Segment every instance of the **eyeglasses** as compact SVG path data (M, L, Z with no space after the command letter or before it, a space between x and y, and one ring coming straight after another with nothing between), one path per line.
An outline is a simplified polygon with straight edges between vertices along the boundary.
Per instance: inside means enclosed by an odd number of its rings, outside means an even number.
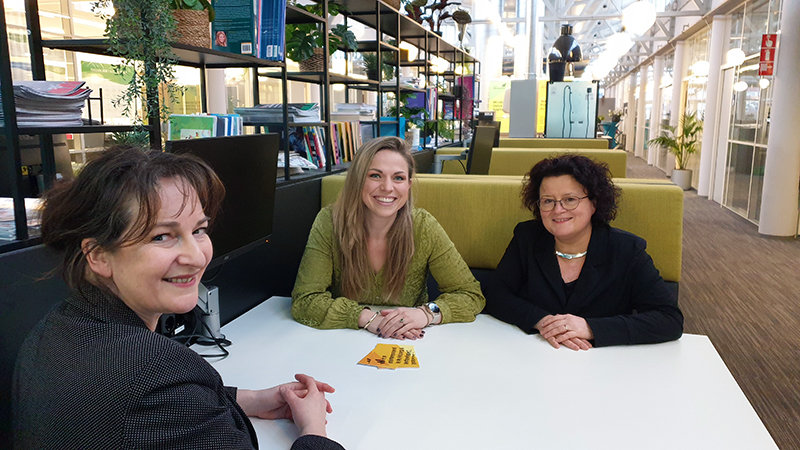
M560 204L565 210L572 210L576 209L579 205L581 200L586 198L589 196L585 196L581 197L567 197L560 200L550 199L551 198L539 199L537 202L541 211L547 212L554 211L556 204Z

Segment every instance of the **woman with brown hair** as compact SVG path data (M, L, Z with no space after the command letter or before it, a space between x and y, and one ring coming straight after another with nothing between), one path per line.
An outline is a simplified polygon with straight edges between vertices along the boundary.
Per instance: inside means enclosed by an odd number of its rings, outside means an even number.
M381 337L403 339L416 339L424 336L424 328L432 324L473 321L486 304L480 286L436 219L428 211L413 208L412 183L414 172L414 161L404 141L394 136L370 140L357 152L349 170L343 189L335 203L322 209L314 222L298 273L293 293L292 314L298 322L317 328L362 328ZM435 301L429 303L425 282L429 271L436 280L442 293ZM374 311L364 305L392 306L382 311Z
M212 255L212 243L206 232L224 198L223 184L208 165L192 157L123 147L109 150L87 165L72 183L61 184L47 194L41 220L43 243L64 254L62 273L73 294L38 323L20 349L14 376L12 401L15 448L256 448L256 436L248 417L293 420L301 432L292 449L342 449L337 443L326 438L326 415L332 411L324 395L334 389L306 375L296 374L297 381L267 389L249 390L226 387L213 367L189 348L154 332L161 314L189 312L197 304L199 283Z

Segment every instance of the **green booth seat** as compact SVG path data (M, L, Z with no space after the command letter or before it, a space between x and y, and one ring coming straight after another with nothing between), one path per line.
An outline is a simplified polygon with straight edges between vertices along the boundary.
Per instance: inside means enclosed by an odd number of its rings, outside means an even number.
M516 176L421 174L414 179L413 191L416 206L426 209L437 218L471 269L494 269L511 239L516 224L531 218L531 213L522 207L520 195L522 177ZM672 184L640 182L627 179L618 179L614 182L623 190L617 216L612 225L640 236L648 241L648 252L664 279L677 284L680 280L681 269L683 209L683 190ZM344 184L344 175L330 175L321 180L321 207L334 202Z

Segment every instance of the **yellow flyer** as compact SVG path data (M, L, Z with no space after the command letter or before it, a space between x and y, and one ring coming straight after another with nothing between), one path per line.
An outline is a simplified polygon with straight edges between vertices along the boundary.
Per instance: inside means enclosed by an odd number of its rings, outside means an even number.
M404 346L393 344L377 344L374 349L359 361L358 364L373 366L379 368L387 368L391 369L400 368L418 368L419 364L413 346Z

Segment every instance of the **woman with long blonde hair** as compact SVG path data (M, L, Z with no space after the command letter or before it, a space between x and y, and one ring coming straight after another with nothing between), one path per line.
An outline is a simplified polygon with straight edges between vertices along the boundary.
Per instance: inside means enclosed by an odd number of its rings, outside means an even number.
M335 203L321 210L312 227L293 291L292 314L297 321L316 328L363 328L381 337L403 339L416 339L424 336L424 328L432 324L473 321L486 304L480 286L436 219L427 211L413 207L412 182L414 175L414 161L404 141L395 137L382 137L367 142L357 153L348 172L344 187ZM442 293L435 301L429 302L426 286L428 271L435 278ZM392 306L381 311L374 311L365 305Z

